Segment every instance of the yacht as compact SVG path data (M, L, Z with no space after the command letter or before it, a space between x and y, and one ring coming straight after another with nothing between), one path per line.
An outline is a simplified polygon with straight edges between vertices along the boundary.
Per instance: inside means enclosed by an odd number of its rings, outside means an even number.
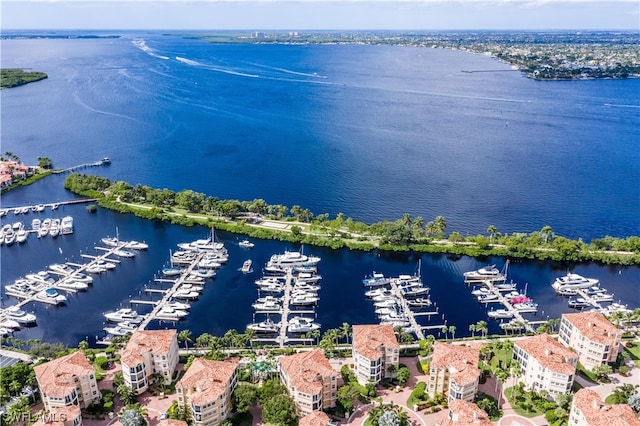
M70 216L66 216L62 218L61 223L61 233L64 235L72 234L74 230L73 229L73 218Z
M173 300L170 300L165 303L165 307L169 307L173 309L180 310L188 310L191 308L190 304L177 301Z
M407 305L411 307L415 307L419 308L424 307L428 307L432 305L432 301L428 298L417 298L415 299L407 300Z
M252 304L252 307L257 311L280 311L282 307L281 307L280 303L272 301L269 301L265 302L256 302Z
M113 252L116 256L130 258L134 257L135 253L129 250L122 249L118 249Z
M286 251L281 254L273 254L267 264L269 266L276 266L284 268L290 268L308 265L312 266L316 265L320 262L321 258L316 256L309 256L305 255L300 252L292 251Z
M391 280L390 278L386 278L383 274L377 273L374 271L371 276L365 278L361 281L365 287L374 287L386 285L390 284Z
M46 271L39 271L39 272L25 275L27 276L25 277L29 280L46 285L50 285L54 283L55 283L56 280Z
M310 284L302 283L304 284L296 283L294 287L294 290L296 290L308 292L315 292L319 291L321 287L318 285Z
M104 331L108 334L114 336L124 336L130 334L134 331L127 328L122 327L119 325L114 325L116 326L108 327L104 327Z
M46 218L41 224L37 231L37 237L40 238L46 237L49 233L49 226L51 225L45 225L45 221L47 220Z
M244 261L242 266L241 268L241 272L246 274L252 272L252 261L249 259L248 259Z
M5 288L5 293L8 295L20 298L26 298L30 297L36 293L39 289L33 285L31 281L22 278L17 280L12 284L7 285Z
M96 264L92 264L92 265L86 267L85 270L87 272L92 274L96 274L104 272L106 272L107 269L104 267Z
M499 291L502 292L509 291L513 291L517 289L517 283L511 282L509 283L496 283L492 285Z
M290 318L288 322L287 331L293 333L305 333L320 329L320 324L314 323L311 319L303 317L295 316Z
M0 320L0 328L10 329L13 330L17 330L21 328L20 324L16 321L11 319L3 319L5 320Z
M412 287L407 289L401 289L403 296L408 299L423 296L429 293L430 289L429 287L417 286L416 287Z
M57 219L52 219L51 222L49 230L49 235L55 238L56 237L60 234L60 223L61 225L60 219L55 218Z
M314 273L304 272L299 272L296 278L297 283L298 282L316 282L321 280L322 276L318 274Z
M222 267L221 263L216 260L218 259L212 258L204 258L198 262L197 267L203 269L216 269Z
M512 318L514 314L510 311L506 309L495 309L497 310L493 310L489 311L487 315L491 318L498 319L508 318Z
M171 276L176 276L181 275L182 271L182 269L178 267L168 266L170 267L164 267L162 270L163 275L168 277Z
M470 271L463 273L464 278L466 282L491 281L500 281L505 279L505 275L500 272L496 267L496 265L488 265L474 271Z
M579 297L580 298L570 299L568 302L568 306L569 308L578 309L583 309L583 308L591 306L591 305L586 299Z
M365 292L365 296L369 298L373 298L379 296L393 297L394 295L393 291L390 290L385 288L378 288L373 290L369 290Z
M125 248L135 250L144 250L148 249L148 244L141 242L133 240L125 243Z
M283 285L283 281L277 278L273 277L264 277L255 281L255 284L259 286L272 285Z
M477 297L477 296L484 295L493 294L493 293L490 289L485 287L481 287L472 291L471 294Z
M4 327L0 327L0 336L6 336L14 332L13 331L13 330L9 328Z
M117 265L114 263L103 259L101 260L96 260L94 263L95 265L100 267L106 269L106 270L115 269Z
M569 296L576 295L578 289L566 288L556 288L558 289L554 289L554 290L557 295L564 296Z
M11 229L10 228L9 232L4 234L4 243L8 246L13 244L16 240L16 233Z
M598 293L591 296L592 300L598 303L603 302L609 302L613 301L613 294L599 293Z
M528 324L528 321L523 321L511 320L511 321L503 323L500 324L500 328L504 330L520 330L526 328Z
M66 264L50 264L48 268L50 272L56 273L65 276L72 274L76 270L70 266Z
M297 306L314 305L319 301L319 297L312 294L311 292L306 294L302 294L294 296L290 300L290 305Z
M16 240L18 243L22 243L26 242L28 236L28 232L26 230L22 229L21 229L16 232Z
M382 325L390 325L395 328L398 327L403 327L401 328L409 327L411 323L407 320L394 320L384 319L379 323Z
M180 310L169 307L165 305L161 307L159 311L155 314L156 319L166 320L177 321L184 318L188 315L188 312L184 310Z
M192 291L200 293L204 290L204 287L199 285L188 283L184 283L177 289L179 290Z
M269 319L267 319L261 322L248 324L246 328L254 331L257 333L274 333L278 332L280 328L279 324L274 322Z
M484 303L498 301L498 296L494 294L488 294L484 295L477 296L478 303Z
M215 231L212 229L210 237L205 239L200 239L187 243L179 243L177 246L183 250L201 252L226 252L226 249L224 248L224 244L215 240Z
M79 281L72 278L71 279L67 279L60 281L57 285L58 287L74 291L86 291L88 288L88 284L85 282Z
M250 242L251 241L245 239L245 240L240 241L238 244L240 247L248 248L252 248L256 245L254 243Z
M256 303L281 303L281 300L282 298L268 295L268 296L258 298L256 301Z
M284 284L265 284L259 286L259 291L263 292L276 293L280 293L284 291Z
M104 245L111 247L117 247L120 243L118 237L104 237L106 238L102 238L101 241Z
M39 204L35 206L36 208L36 212L43 212L45 209L45 205L43 204Z
M567 275L560 277L556 278L552 286L556 290L561 288L576 289L583 289L598 285L600 280L591 278L586 278L580 275L573 273L568 273Z
M57 305L61 305L67 302L67 298L63 295L58 294L56 290L52 288L49 288L40 292L35 295L36 300L46 303Z
M517 303L513 305L514 309L518 310L520 312L537 312L538 304L533 302L524 302L522 303Z
M213 269L195 269L190 272L190 274L186 277L186 281L192 280L197 281L195 280L200 280L209 279L215 278L217 274L216 273Z
M198 299L199 295L199 293L195 291L187 289L180 287L182 288L178 288L173 294L173 297L177 299L186 300L194 300Z
M4 312L6 318L17 322L21 324L31 324L36 323L36 316L33 314L22 310L17 306L7 308Z
M593 286L586 289L585 292L588 295L593 295L606 293L607 290L598 286Z
M109 321L118 323L127 321L131 323L139 323L143 321L143 317L134 310L129 308L121 308L114 312L109 312L104 314L105 318Z

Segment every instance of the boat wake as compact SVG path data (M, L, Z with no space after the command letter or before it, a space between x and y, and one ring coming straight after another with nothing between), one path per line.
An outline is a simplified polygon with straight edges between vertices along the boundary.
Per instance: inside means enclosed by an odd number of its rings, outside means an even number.
M329 77L324 75L320 75L314 72L313 73L303 72L288 69L284 68L276 67L255 63L248 63L251 65L258 67L272 70L277 71L284 73L289 74L308 77L325 79Z
M240 76L254 78L259 78L260 76L256 74L252 74L236 71L229 69L219 68L214 66L208 65L195 61L185 58L176 56L176 60L191 66L197 67L205 69L212 71L219 72L227 74Z
M143 39L136 39L131 42L135 45L135 46L149 55L156 58L167 60L171 59L167 56L157 54L153 49L146 45L146 41Z
M621 104L614 104L606 103L603 105L608 107L625 108L640 108L640 105Z
M105 111L99 110L91 107L82 101L79 96L78 93L74 93L74 98L77 103L86 109L92 112L99 114L117 117L127 119L136 122L141 123L141 121L133 117L121 114Z

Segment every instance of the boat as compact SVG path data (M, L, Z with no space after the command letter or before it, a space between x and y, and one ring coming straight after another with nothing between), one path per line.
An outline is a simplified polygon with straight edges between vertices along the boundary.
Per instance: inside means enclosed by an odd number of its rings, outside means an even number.
M495 294L487 294L478 296L477 297L478 302L483 303L498 301L498 296Z
M183 283L178 289L178 290L182 289L188 291L194 291L200 293L204 290L204 287L202 286L189 283Z
M28 234L27 230L21 229L16 232L16 240L18 243L22 243L26 242Z
M59 274L65 276L69 275L75 272L75 269L66 264L50 264L48 268L50 272L58 273Z
M165 306L175 309L180 310L188 310L191 308L190 304L177 301L173 300L170 300L165 303Z
M554 289L554 290L557 295L564 296L572 296L577 294L578 289L564 288L557 288L559 289Z
M5 320L0 320L0 328L10 329L13 330L17 330L21 328L20 324L16 321L11 319L3 319Z
M182 288L178 288L173 294L174 299L188 300L195 300L199 297L199 293L196 291L191 290L187 289L180 287Z
M176 245L183 250L199 252L225 252L226 254L226 249L224 248L224 244L215 240L215 230L212 228L210 237L205 239L200 239L187 243L180 243Z
M472 295L477 296L484 295L493 294L493 293L489 288L481 287L483 288L476 289L471 292Z
M556 278L552 285L555 290L562 288L575 289L583 289L599 285L599 279L590 278L586 278L580 275L573 273L568 273L567 275L560 277Z
M391 278L386 278L383 274L374 272L368 277L366 277L361 281L365 287L375 287L380 286L387 285L391 283Z
M58 294L56 290L52 288L48 288L40 292L35 295L36 300L55 305L61 305L67 302L67 298L63 295Z
M267 284L263 285L260 285L259 288L260 291L263 292L280 293L284 291L284 284Z
M252 267L251 269L252 263L253 262L249 259L248 259L243 262L243 264L241 270L242 273L248 273L252 272Z
M321 258L316 256L309 256L305 255L301 252L293 251L285 251L284 253L272 255L267 263L267 266L274 266L287 269L308 265L313 266L317 265L320 262Z
M44 220L39 228L38 227L37 233L37 237L40 238L46 237L49 233L49 225L46 225L45 227Z
M93 264L88 266L85 269L85 271L89 273L94 274L105 272L106 272L107 269L99 265Z
M102 259L94 261L94 265L98 266L107 270L115 269L117 265L115 264L117 263L110 262L106 260Z
M14 215L18 215L21 214L22 211L20 207L17 207L13 209L13 211Z
M138 312L132 309L128 308L121 308L114 312L110 312L104 313L104 317L109 321L118 323L126 321L134 323L138 323L142 322L143 318Z
M594 302L598 303L603 302L609 302L613 301L613 295L611 294L602 293L598 293L593 295L592 294L591 298Z
M370 290L365 292L365 296L369 298L374 298L379 296L384 297L394 297L395 295L396 294L392 291L388 289L384 288L376 288L378 289Z
M411 287L407 289L401 289L401 291L404 297L408 299L413 298L414 298L425 295L430 292L430 287L416 286L415 287Z
M281 303L281 298L272 296L268 295L270 296L261 297L257 299L255 303L277 303L277 304Z
M290 318L288 322L287 331L293 333L305 333L320 329L320 324L316 323L312 320L308 318L297 316L293 316L295 317Z
M29 212L29 206L26 206L21 208L21 213L24 214L28 214Z
M279 303L271 301L266 301L268 302L261 302L263 303L257 302L253 303L252 306L256 311L280 311L282 307Z
M56 218L57 219L52 219L51 222L49 230L49 235L55 238L56 237L60 234L60 224L61 224L60 220Z
M0 336L6 336L14 332L12 331L14 330L5 327L0 327Z
M280 328L279 324L272 321L269 319L260 322L248 324L246 328L254 331L257 333L274 333L278 332Z
M569 299L568 303L568 307L570 308L577 309L583 309L583 308L591 306L591 304L585 299L580 297L573 299Z
M10 232L4 234L4 243L8 246L12 245L16 240L16 234L12 229L8 231Z
M6 286L5 289L5 293L8 295L20 298L28 298L34 295L38 291L42 290L42 284L34 284L30 281L23 278L20 278L13 283Z
M495 309L497 310L493 310L489 311L487 315L491 318L498 319L508 318L512 318L514 314L510 311L506 309Z
M407 320L391 320L383 319L385 320L381 320L380 324L383 325L390 325L395 329L396 327L400 327L404 328L410 326L410 322Z
M59 206L59 204L57 203L55 203L51 205L51 210L56 210Z
M319 291L321 287L319 285L304 283L296 283L294 287L294 290L299 291L311 292L315 292Z
M17 322L21 324L31 324L36 323L36 317L34 314L21 310L18 306L14 306L8 308L3 311L6 316L6 318Z
M283 281L277 278L273 277L264 277L255 281L255 284L259 286L270 285L283 285Z
M314 273L304 272L302 272L298 274L296 278L296 282L316 282L321 280L322 276L318 274Z
M148 249L148 244L141 242L133 240L125 243L125 248L135 250L144 250Z
M525 321L512 320L511 321L503 323L500 324L500 328L504 330L520 330L526 328L528 324L528 321L524 320Z
M313 305L317 303L319 301L319 297L315 296L311 293L308 293L304 295L297 295L291 298L290 301L290 305L297 306Z
M111 162L110 158L108 157L103 157L101 161L104 164L110 164Z
M37 212L43 212L45 209L45 205L43 204L39 204L35 206L36 213Z
M55 283L56 280L46 271L39 271L39 272L25 275L27 276L25 277L29 280L46 285L50 285L54 283Z
M377 314L375 315L387 315L395 312L396 311L396 307L377 307L374 312Z
M427 307L432 305L432 301L428 298L415 298L417 299L408 300L406 301L408 306L413 307Z
M511 282L509 283L497 283L493 284L494 288L496 288L499 292L512 291L516 290L517 288L517 283Z
M120 257L131 258L135 256L135 253L129 250L121 249L117 249L113 251L113 254Z
M154 317L157 319L177 321L184 318L188 315L188 312L184 310L179 310L169 307L165 305L161 307Z
M104 237L106 238L102 238L101 241L104 245L111 247L117 247L120 243L118 237Z
M124 336L132 333L134 331L129 329L121 327L122 326L116 325L112 327L104 327L104 331L110 335L115 336Z
M163 275L168 277L171 276L176 276L181 274L182 273L182 269L178 267L175 267L172 266L168 267L164 267L162 270Z
M593 295L606 293L606 289L602 288L601 288L598 286L592 286L583 291L588 295Z
M509 299L510 303L515 304L527 303L532 301L532 299L526 296L522 295L523 296L519 296Z
M191 272L186 278L187 282L188 281L192 279L199 279L201 280L206 279L210 279L215 278L217 274L216 274L215 270L211 269L195 269L191 271Z
M464 272L463 274L465 282L469 282L488 281L492 282L495 281L501 281L505 279L505 274L501 273L501 271L497 269L495 264L491 265L488 265L478 269L479 270Z
M66 235L71 234L74 232L73 225L73 218L70 216L66 216L62 218L60 227L61 231L61 234Z
M216 269L222 267L221 263L214 259L203 259L198 262L197 267L203 269Z
M238 244L240 247L248 248L252 248L256 245L254 243L250 242L251 241L245 239L245 240L240 241Z
M538 304L533 302L525 302L521 303L517 303L513 305L514 309L518 310L520 312L537 312L538 306Z
M86 282L78 281L74 279L68 279L60 281L57 285L58 287L74 291L83 291L88 289L88 285Z

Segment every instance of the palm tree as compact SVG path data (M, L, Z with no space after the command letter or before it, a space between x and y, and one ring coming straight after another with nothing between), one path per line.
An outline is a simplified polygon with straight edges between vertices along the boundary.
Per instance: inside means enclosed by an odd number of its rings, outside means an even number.
M186 349L188 349L188 342L192 342L192 333L190 330L186 329L181 331L180 331L177 336L178 341L180 341L184 342L185 348Z
M454 325L450 325L448 329L449 332L452 336L452 340L456 339L455 338L455 334L456 328Z
M444 326L441 328L441 332L444 334L445 338L445 342L447 339L447 334L448 330L449 330L447 326Z
M446 221L444 217L442 216L437 216L434 221L436 232L439 236L443 236L445 234L446 228Z
M548 243L549 238L553 235L553 231L551 227L552 226L546 225L541 229L540 234L544 240L545 244Z
M482 321L479 321L475 324L476 330L477 331L481 332L482 337L485 338L488 331L488 325L486 321L480 320Z
M346 322L343 322L341 329L341 336L346 338L346 343L349 344L350 329L350 325Z
M472 332L472 338L476 337L475 336L476 329L476 325L474 324L470 324L469 327L469 331Z
M252 348L253 344L253 340L256 339L257 335L257 334L255 331L255 330L247 328L245 331L245 338L249 343Z
M401 223L406 226L406 227L411 228L412 220L411 215L407 213L404 213L401 219Z
M505 370L501 369L497 369L499 370L495 371L494 375L496 379L496 386L495 391L497 391L497 387L498 383L502 386L509 376L509 373ZM498 401L502 400L500 399L502 398L498 397ZM502 393L502 388L500 393L501 395Z
M497 231L495 226L494 225L490 225L487 229L487 233L489 234L490 238L490 243L492 244Z

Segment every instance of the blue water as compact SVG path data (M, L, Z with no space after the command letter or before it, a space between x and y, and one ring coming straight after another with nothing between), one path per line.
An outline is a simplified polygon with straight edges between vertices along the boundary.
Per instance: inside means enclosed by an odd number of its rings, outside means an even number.
M2 67L23 67L48 72L48 80L1 92L2 152L12 151L29 164L39 156L50 156L58 168L110 157L112 165L86 171L114 179L175 190L188 188L224 199L265 199L269 204L299 205L315 213L345 214L366 223L396 219L406 212L430 220L438 214L446 217L449 231L482 234L491 223L501 232L534 231L549 223L557 234L588 240L605 235L640 235L640 80L559 82L536 82L516 72L464 73L460 70L506 70L510 67L485 56L420 48L353 45L292 46L278 45L217 45L170 35L125 33L121 39L83 40L1 40ZM145 221L103 210L92 216L82 206L66 207L57 214L70 213L76 218L76 234L55 240L31 240L24 246L1 247L2 285L54 262L78 257L118 227L123 238L149 241L151 249L100 278L88 293L72 296L67 308L36 307L40 325L17 334L73 344L88 335L92 340L102 329L102 313L136 297L162 266L177 243L203 237L207 231ZM336 251L308 247L304 250L322 256L323 287L318 317L324 329L350 323L374 321L373 308L364 297L360 279L374 269L389 275L414 272L418 260L416 256ZM272 254L295 246L262 240L251 253L236 246L237 236L219 233L231 251L231 259L179 328L219 334L232 327L242 331L251 318L255 276L244 276L236 270L247 257L259 266ZM504 260L422 256L422 272L445 319L458 328L457 335L468 334L468 324L486 318L486 308L477 304L462 283L461 273L489 262L502 266ZM556 317L566 310L566 300L553 296L548 283L572 266L526 262L511 264L510 273L544 309L537 317ZM640 269L578 265L574 271L598 278L623 302L639 306ZM2 196L2 206L72 199L62 188L63 177L52 177Z

